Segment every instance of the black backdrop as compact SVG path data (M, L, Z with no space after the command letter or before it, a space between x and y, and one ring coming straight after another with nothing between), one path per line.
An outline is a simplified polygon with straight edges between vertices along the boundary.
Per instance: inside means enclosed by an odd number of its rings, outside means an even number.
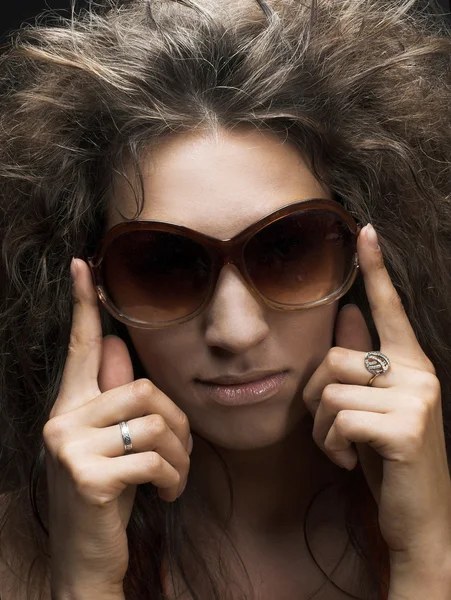
M0 39L4 39L8 32L12 29L19 27L22 22L27 21L32 21L35 15L46 9L56 9L59 11L66 11L70 5L70 0L2 0L0 31ZM443 8L445 12L449 12L451 8L451 0L435 0L437 4ZM88 3L88 0L77 0L77 6L82 7Z
M45 10L52 9L70 16L69 8L70 6L70 0L2 0L1 16L0 27L0 38L3 40L9 31L19 27L21 23L27 21L32 22L34 17L39 13ZM88 4L88 0L77 0L77 6L83 7Z

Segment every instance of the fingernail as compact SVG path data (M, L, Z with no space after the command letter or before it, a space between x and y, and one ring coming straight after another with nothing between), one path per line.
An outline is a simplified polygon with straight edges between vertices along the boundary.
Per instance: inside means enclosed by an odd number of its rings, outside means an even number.
M373 250L380 250L380 247L378 243L378 239L377 234L373 226L369 223L366 228L367 239L370 246Z
M74 284L76 280L77 270L77 262L75 258L73 257L71 262L70 269L70 270L72 281Z
M190 434L188 442L188 447L187 451L189 455L191 454L193 447L193 439L191 434Z

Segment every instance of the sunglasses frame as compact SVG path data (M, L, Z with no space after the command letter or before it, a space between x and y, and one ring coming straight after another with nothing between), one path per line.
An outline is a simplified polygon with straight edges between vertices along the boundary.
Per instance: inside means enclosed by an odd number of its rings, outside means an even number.
M233 264L239 271L247 287L254 296L268 306L277 310L289 311L300 310L329 304L341 298L353 285L359 270L358 256L356 247L360 226L343 206L334 200L319 198L312 198L289 204L267 215L249 226L232 238L223 240L212 237L184 226L167 222L148 220L137 220L122 222L114 226L105 234L93 256L88 258L88 263L91 270L94 285L100 300L106 309L114 318L127 325L143 329L159 329L181 324L199 315L208 305L214 294L220 272L226 264ZM165 232L184 236L202 245L210 255L212 262L212 273L208 291L202 304L188 315L169 321L150 323L134 320L120 312L115 306L105 290L102 272L102 265L107 248L118 237L126 232L143 230ZM253 236L267 226L287 216L313 209L325 209L339 215L348 227L352 237L354 256L353 266L347 278L339 289L322 299L299 305L278 303L263 296L257 289L248 273L244 259L244 250L247 243Z

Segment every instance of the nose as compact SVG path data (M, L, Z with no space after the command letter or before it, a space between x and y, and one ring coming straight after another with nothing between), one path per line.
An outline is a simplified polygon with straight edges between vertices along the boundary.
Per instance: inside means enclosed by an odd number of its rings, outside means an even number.
M268 336L269 328L265 318L265 308L250 291L237 268L233 264L224 266L219 276L213 297L206 311L206 325L205 338L208 346L220 348L234 354L242 353L261 343Z

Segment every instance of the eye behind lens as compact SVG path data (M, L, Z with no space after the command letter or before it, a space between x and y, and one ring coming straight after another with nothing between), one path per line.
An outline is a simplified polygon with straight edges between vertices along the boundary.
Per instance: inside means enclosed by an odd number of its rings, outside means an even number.
M208 293L212 275L212 260L207 249L195 241L185 236L163 231L135 230L123 234L114 239L105 252L102 268L103 285L111 303L120 314L134 321L144 323L163 323L180 319L196 311L203 303Z
M344 286L354 270L355 244L355 235L339 214L329 210L311 209L286 216L268 225L254 235L247 243L244 249L244 260L248 274L257 291L271 302L288 307L300 307L318 302L333 295Z

